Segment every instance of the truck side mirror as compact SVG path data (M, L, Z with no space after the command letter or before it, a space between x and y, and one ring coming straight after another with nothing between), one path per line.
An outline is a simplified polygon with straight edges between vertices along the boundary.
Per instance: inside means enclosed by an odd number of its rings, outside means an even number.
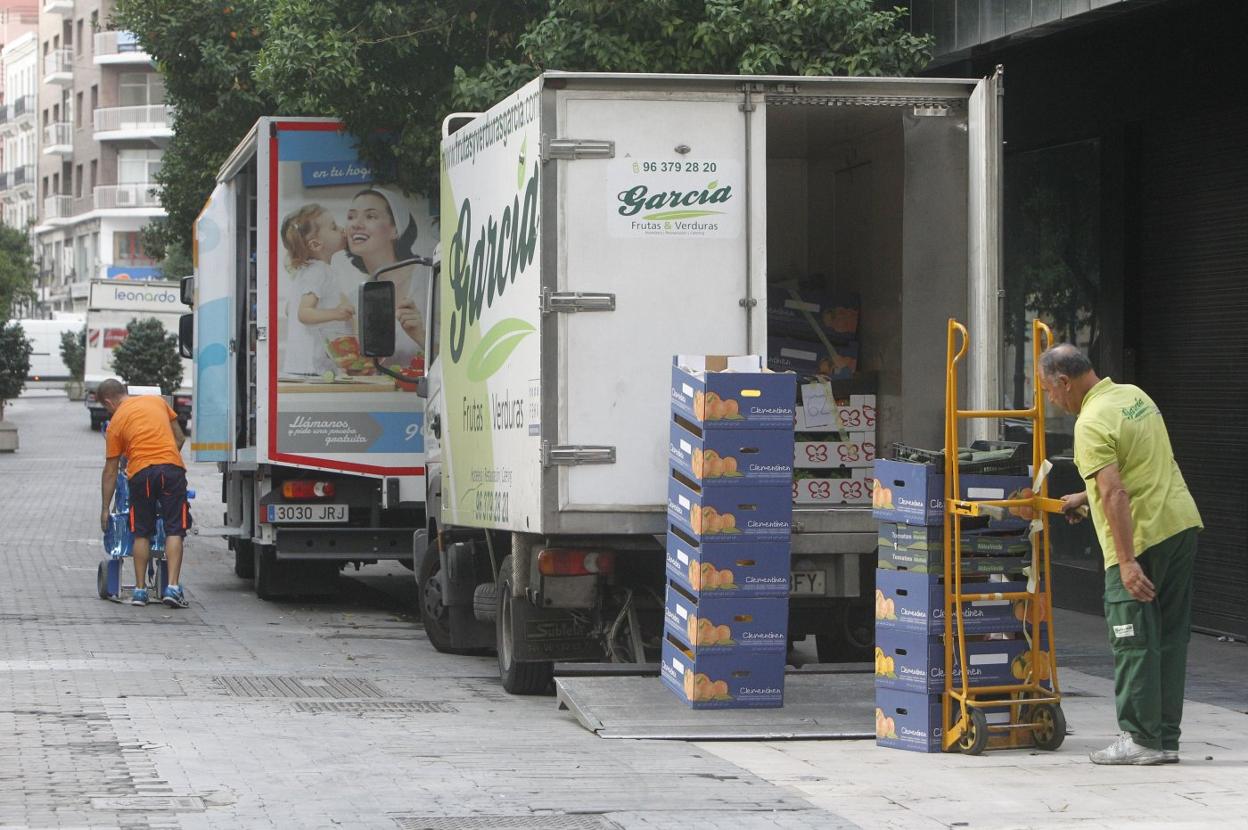
M180 297L182 304L190 307L194 307L194 276L181 277L180 284Z
M188 313L180 316L179 321L179 331L178 335L179 343L179 353L182 358L189 359L193 359L194 355L193 350L193 341L194 321L193 314Z
M386 281L371 281L361 283L358 290L358 325L361 355L368 357L389 357L395 352L395 325L396 315L394 282Z

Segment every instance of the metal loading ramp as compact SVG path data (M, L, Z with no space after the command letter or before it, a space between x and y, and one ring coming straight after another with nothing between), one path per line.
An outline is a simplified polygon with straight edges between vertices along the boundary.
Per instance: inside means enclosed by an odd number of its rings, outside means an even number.
M729 709L691 710L674 696L657 676L583 676L555 678L556 694L561 709L569 710L585 728L603 738L677 740L748 740L873 739L874 677L870 669L862 671L828 673L792 672L786 675L784 706L778 709Z

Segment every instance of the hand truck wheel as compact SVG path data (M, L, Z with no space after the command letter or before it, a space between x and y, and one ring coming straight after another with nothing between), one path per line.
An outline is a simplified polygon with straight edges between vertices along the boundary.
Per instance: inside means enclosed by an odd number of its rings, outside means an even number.
M1038 748L1048 751L1055 751L1063 744L1066 732L1066 722L1060 705L1056 704L1042 703L1029 708L1029 720L1032 724L1035 744Z
M97 591L100 598L106 600L110 599L110 595L108 583L108 561L99 561L97 569Z
M969 720L959 739L958 746L961 752L970 755L980 755L987 746L988 738L988 727L986 713L980 708L968 707L967 711Z

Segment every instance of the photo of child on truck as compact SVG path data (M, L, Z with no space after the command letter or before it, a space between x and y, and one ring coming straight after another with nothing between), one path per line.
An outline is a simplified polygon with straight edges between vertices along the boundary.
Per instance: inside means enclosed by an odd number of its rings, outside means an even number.
M361 360L354 329L355 309L348 296L341 288L330 266L333 255L346 248L346 235L331 215L320 204L312 203L303 206L286 216L281 225L280 234L293 286L292 297L286 308L286 342L281 370L282 375L322 376L340 367L351 374L372 368ZM356 343L354 349L345 346L351 341ZM345 361L357 360L359 365Z

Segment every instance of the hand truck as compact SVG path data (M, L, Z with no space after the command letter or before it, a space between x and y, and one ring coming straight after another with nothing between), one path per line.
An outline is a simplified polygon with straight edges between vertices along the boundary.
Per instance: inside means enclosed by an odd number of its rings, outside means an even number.
M994 746L1014 747L1032 745L1045 750L1057 750L1063 742L1066 728L1057 673L1052 614L1049 513L1061 513L1061 500L1047 498L1044 397L1040 382L1039 356L1054 342L1051 330L1040 320L1032 321L1033 403L1026 410L963 410L958 408L958 364L966 357L970 338L965 326L950 318L947 333L947 377L945 406L944 549L944 624L944 692L942 696L942 747L946 752L955 748L967 754L980 754L988 745L992 732L1004 740L994 741ZM958 458L959 423L968 419L1027 418L1032 430L1032 474L1036 483L1027 496L995 500L961 500ZM1032 520L1031 539L1032 548L1027 590L1019 592L990 592L991 583L972 583L974 588L964 591L962 579L962 518L1003 514L1012 508ZM1027 643L1020 683L970 687L970 672L964 669L955 684L954 666L968 667L962 608L966 603L1003 600L1023 602L1023 633ZM987 709L1008 708L1008 723L989 723Z

